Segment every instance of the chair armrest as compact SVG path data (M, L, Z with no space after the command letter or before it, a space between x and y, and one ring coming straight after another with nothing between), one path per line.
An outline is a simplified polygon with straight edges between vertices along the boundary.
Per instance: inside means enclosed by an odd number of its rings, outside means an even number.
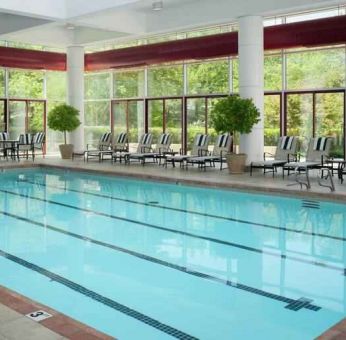
M263 155L263 159L266 160L266 156L273 156L274 158L275 155L271 153L267 152L264 152Z
M199 151L198 149L198 156L204 156L208 155L209 151L204 149L200 149Z
M298 154L294 153L295 154L288 154L287 157L287 161L289 162L293 162L291 161L296 162L298 161Z
M150 147L142 146L141 149L141 153L150 152L152 151L152 148Z

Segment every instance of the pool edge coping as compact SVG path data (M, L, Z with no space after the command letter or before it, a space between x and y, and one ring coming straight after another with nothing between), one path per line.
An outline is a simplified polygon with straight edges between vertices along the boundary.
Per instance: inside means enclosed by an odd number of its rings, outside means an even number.
M167 176L153 175L148 174L128 173L121 171L114 172L106 169L93 169L76 166L49 164L41 164L37 163L32 166L28 165L25 168L36 167L41 168L56 169L104 175L116 177L117 176L129 179L152 180L172 184L181 184L190 186L211 188L215 189L232 190L262 194L267 195L273 194L274 195L284 195L292 198L310 198L321 199L338 203L346 203L346 195L335 192L328 192L324 193L320 192L314 192L306 190L296 190L271 187L266 187L259 185L240 183L235 183L215 182L210 180L188 179L181 179L171 178ZM14 167L10 169L22 168L20 167Z
M37 323L38 324L68 339L83 339L108 340L116 339L94 328L68 316L52 308L31 299L15 291L4 286L0 285L0 303L14 311L24 316L29 313L40 310L44 310L53 316Z

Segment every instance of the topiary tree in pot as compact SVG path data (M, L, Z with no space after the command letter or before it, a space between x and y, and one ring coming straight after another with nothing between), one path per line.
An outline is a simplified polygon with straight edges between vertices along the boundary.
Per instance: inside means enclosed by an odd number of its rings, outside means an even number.
M72 157L73 149L73 144L67 144L67 135L66 137L67 132L71 132L78 128L81 123L79 120L79 111L72 106L65 104L55 106L49 113L48 116L48 127L53 130L63 132L64 134L64 144L59 145L60 152L63 159L69 159Z
M250 133L254 125L260 121L260 112L251 99L242 98L238 95L231 95L226 98L220 99L213 107L211 113L211 121L213 126L217 133L229 133L233 135L237 132L243 134ZM240 173L244 172L247 154L235 154L233 152L227 155L227 162L230 173Z

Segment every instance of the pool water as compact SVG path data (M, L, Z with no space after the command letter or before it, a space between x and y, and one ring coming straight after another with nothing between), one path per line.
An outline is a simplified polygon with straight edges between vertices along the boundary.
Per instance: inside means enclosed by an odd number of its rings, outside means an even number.
M0 284L119 339L253 339L313 339L345 316L346 205L327 202L184 186L56 170L10 170L0 174Z

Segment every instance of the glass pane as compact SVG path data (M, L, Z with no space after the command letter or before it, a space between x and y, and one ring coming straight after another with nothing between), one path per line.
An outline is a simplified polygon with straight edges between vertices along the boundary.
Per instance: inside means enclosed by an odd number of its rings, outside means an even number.
M264 151L274 154L275 152L279 136L280 138L280 95L265 95L264 98L264 147L265 147Z
M46 74L46 80L47 98L48 100L61 101L66 101L67 91L67 85L66 72L60 72L48 71Z
M85 103L85 124L84 129L85 143L90 145L96 146L102 134L110 131L110 114L109 101L90 101Z
M166 107L165 117L166 121L165 126L165 131L171 134L172 142L171 147L174 151L179 152L182 147L182 99L170 99L165 101L165 109Z
M344 97L343 93L317 93L316 96L316 131L315 136L329 136L334 138L333 144L331 152L332 156L343 158L344 156L344 134L343 130L344 118Z
M55 153L59 152L58 146L64 143L63 137L63 133L62 133L58 131L54 131L48 128L47 129L46 148L48 153ZM47 104L47 112L49 112L56 106L64 103L65 102L53 101L48 101Z
M128 102L125 101L121 102L117 102L113 103L113 132L115 136L118 135L123 132L127 132L126 111L127 103Z
M238 59L232 59L232 74L233 80L232 78L233 89L232 93L238 93L239 91L239 63Z
M187 101L187 150L191 150L193 143L195 135L199 133L205 133L206 105L205 98L189 98Z
M137 149L139 139L144 132L144 113L143 109L144 109L143 101L130 101L128 104L128 123L129 141L129 145L130 151L133 150L133 151Z
M114 73L114 96L117 98L129 98L144 97L144 70L137 70L135 71L123 71Z
M10 101L9 104L9 130L10 138L13 139L17 139L20 133L25 133L26 119L26 104L23 100L23 102L19 101Z
M211 152L213 148L213 147L217 134L212 124L210 117L213 107L221 98L209 98L208 101L208 114L207 125L208 130L207 131L211 138L209 148Z
M34 134L38 132L43 132L44 130L44 103L42 102L29 102L28 107L28 130L27 132Z
M281 90L282 86L282 60L281 56L265 56L264 61L264 82L265 90L272 91L277 90Z
M9 69L9 96L13 98L37 98L39 99L44 97L43 85L44 81L44 72L40 71L31 71L13 70Z
M5 121L5 102L1 100L0 101L0 132L6 131L5 130L5 126L6 128Z
M326 50L292 53L287 55L287 85L288 89L305 89L345 87L345 53L344 49L329 49L331 50Z
M183 65L176 65L178 66L161 67L157 67L148 69L148 95L152 97L167 96L178 96L183 94Z
M85 98L88 99L110 99L111 92L110 89L110 73L95 73L91 74L85 74L84 80L85 84Z
M151 100L149 101L148 102L148 132L153 134L153 142L155 143L161 133L163 133L163 100Z
M313 103L312 94L291 94L287 96L287 135L295 136L299 136L301 138L302 144L301 148L302 154L306 154L309 139L313 136Z
M5 95L5 71L4 69L0 69L0 97L4 97Z
M201 94L224 93L228 93L229 67L228 60L220 60L222 61L217 61L198 63L191 64L187 65L188 89L188 94Z

